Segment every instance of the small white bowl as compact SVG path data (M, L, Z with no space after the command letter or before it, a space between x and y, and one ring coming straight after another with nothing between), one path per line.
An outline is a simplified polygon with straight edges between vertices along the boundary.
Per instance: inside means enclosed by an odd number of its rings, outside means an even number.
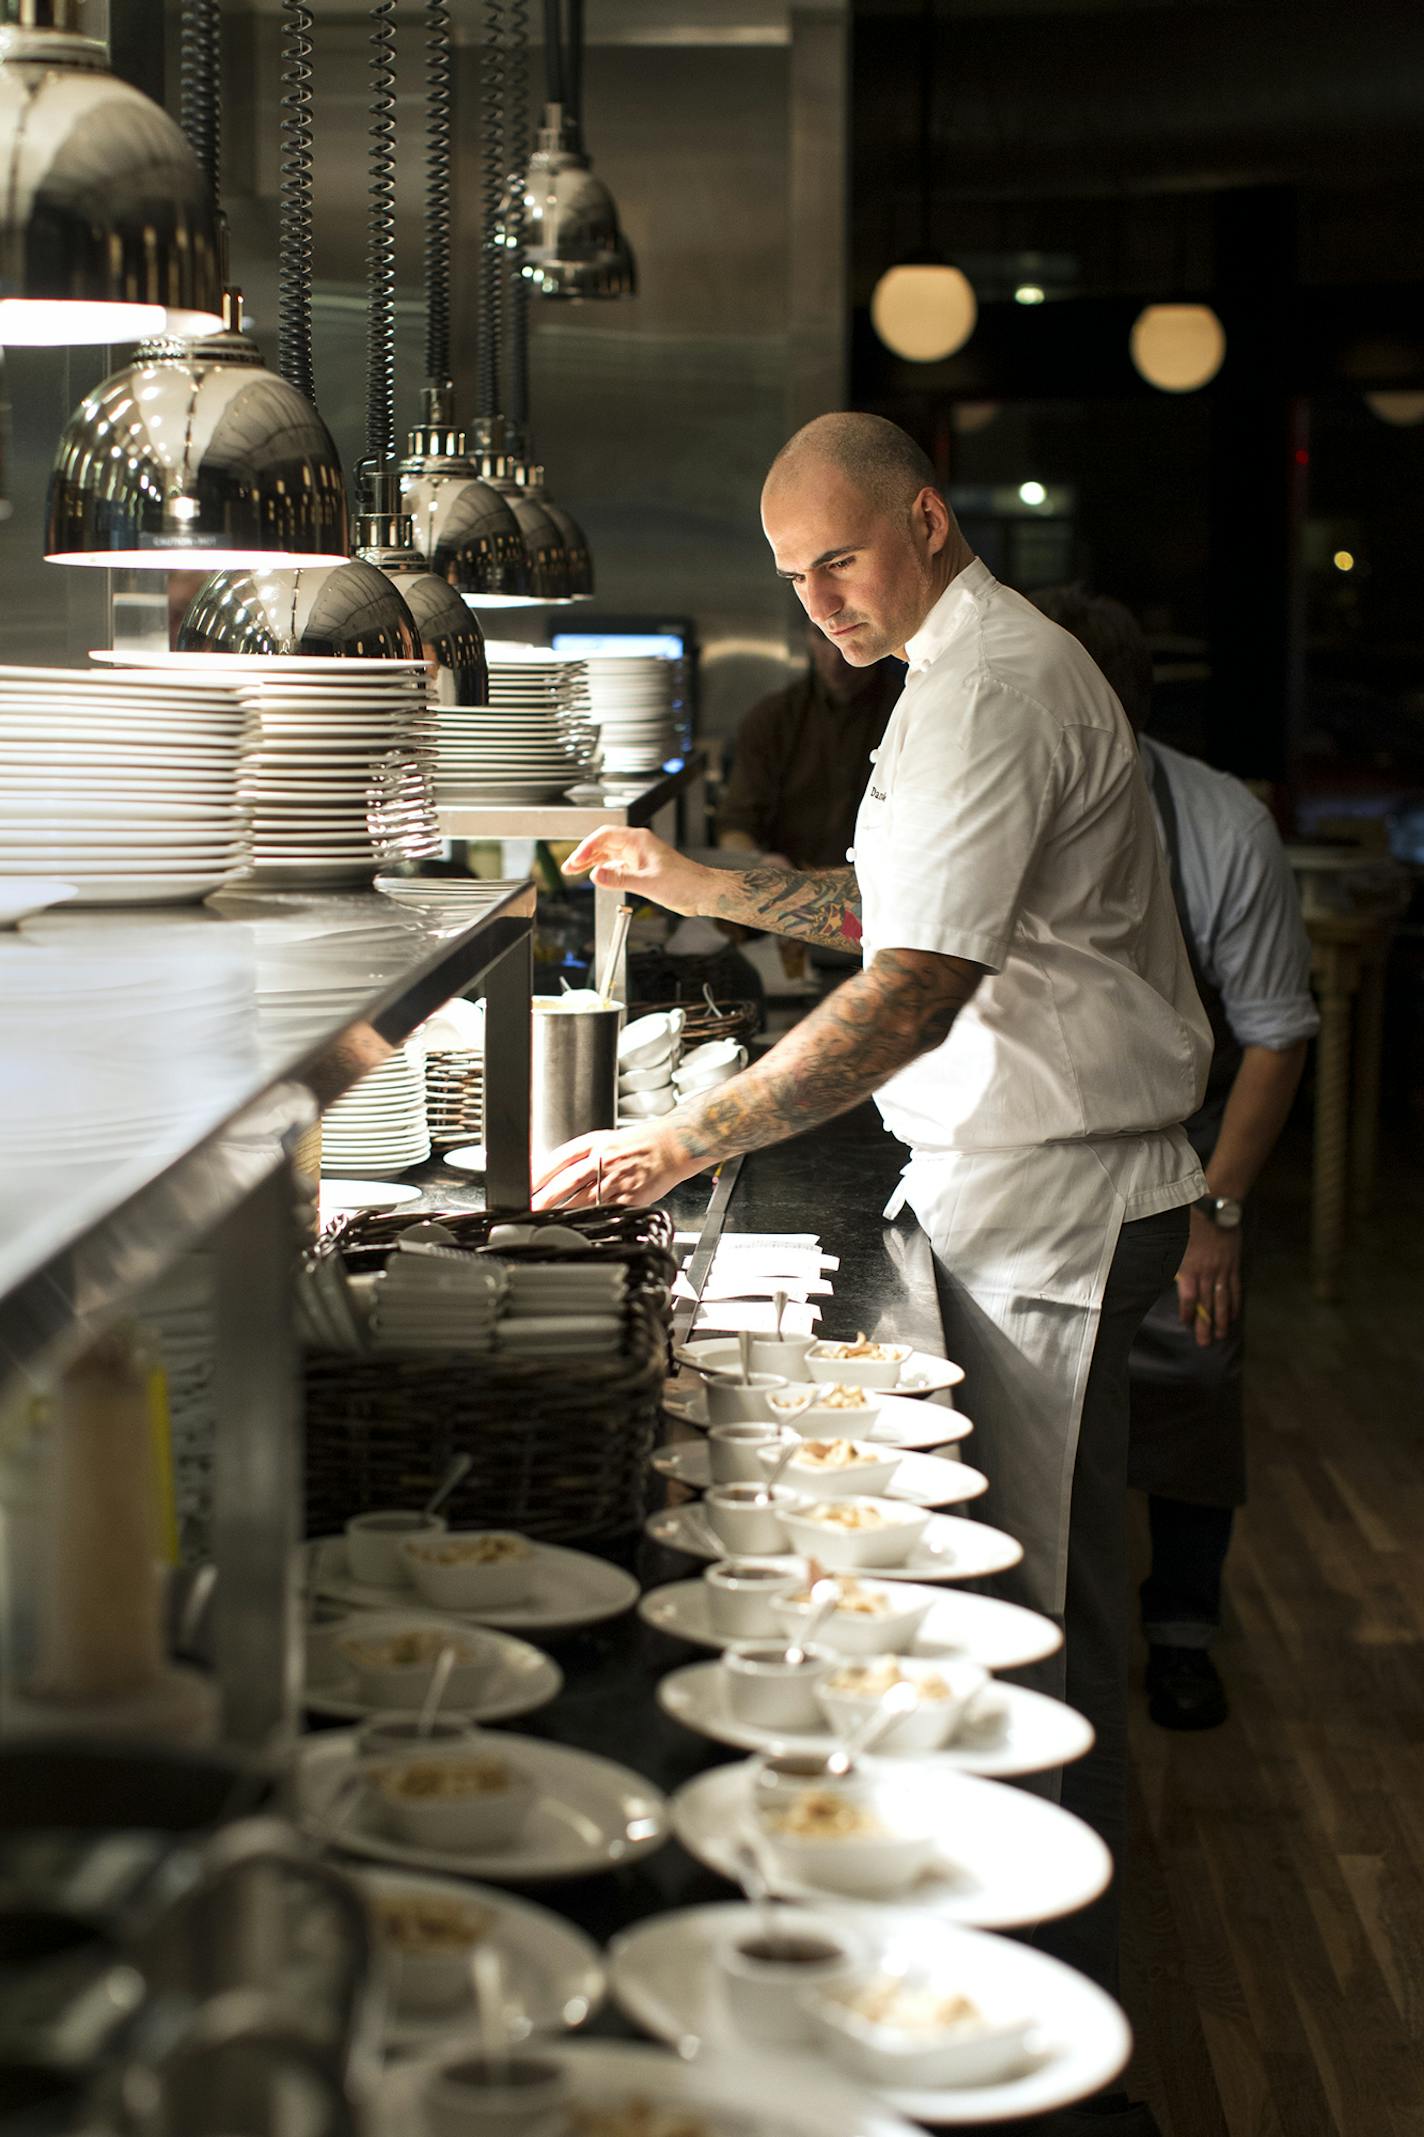
M355 1673L362 1698L378 1709L417 1709L425 1698L440 1651L447 1643L456 1650L456 1660L446 1680L442 1703L454 1709L470 1707L478 1701L498 1661L498 1648L479 1632L434 1624L427 1620L358 1615L349 1618L335 1629L332 1646L343 1663Z
M389 1831L410 1845L433 1850L485 1852L512 1840L534 1807L538 1794L533 1780L493 1747L498 1741L482 1738L467 1746L396 1761L371 1770L370 1781ZM460 1771L472 1768L489 1776L490 1784L465 1792L409 1792L402 1778L431 1782L436 1768Z
M810 1439L802 1437L803 1448L831 1447L850 1451L856 1459L832 1466L803 1453L794 1456L782 1473L782 1480L791 1488L814 1500L853 1495L883 1495L896 1473L901 1457L898 1450L889 1450L842 1438ZM779 1447L763 1448L755 1457L760 1469L769 1470L781 1451Z
M471 1998L471 1956L498 1919L491 1910L457 1896L394 1887L371 1898L375 1944L383 1979L392 2001L405 2012L426 2012L450 2008ZM440 1934L425 1941L421 1932L440 1924Z
M434 1608L464 1613L521 1601L532 1588L537 1568L535 1549L530 1540L514 1532L488 1531L445 1535L437 1539L417 1538L402 1546L404 1569L423 1599Z
M407 1583L407 1572L399 1550L405 1540L444 1533L447 1524L443 1516L423 1517L416 1511L385 1510L368 1512L349 1519L345 1525L347 1564L350 1575L356 1581L382 1587L400 1587Z
M784 1335L779 1337L754 1335L751 1344L751 1362L753 1370L784 1376L790 1381L798 1382L806 1380L805 1358L812 1340L809 1336Z
M855 1978L860 1947L841 1927L832 1925L799 1907L778 1910L785 1924L775 1944L751 1922L744 1922L720 1940L715 1955L724 1997L739 2036L781 2046L803 2045L813 2037L814 2023L808 2011L808 1998L829 1985Z
M554 2137L566 2127L565 2114L571 2091L569 2076L559 2064L532 2054L518 2054L493 2066L479 2055L466 2052L428 2073L421 2090L421 2137Z
M708 1613L713 1629L727 1638L755 1641L774 1638L780 1630L776 1604L789 1585L784 1567L761 1565L751 1560L734 1559L709 1565L703 1577L707 1593Z
M791 1548L837 1571L904 1565L930 1519L929 1510L901 1501L855 1495L809 1502L798 1494L799 1504L781 1517ZM828 1509L844 1520L862 1514L875 1525L859 1528L846 1528L820 1518Z
M787 1532L783 1522L788 1509L801 1503L798 1495L781 1485L772 1486L769 1496L764 1484L746 1483L714 1486L704 1496L703 1505L708 1523L719 1540L736 1556L774 1555L787 1549Z
M895 1793L877 1784L858 1797L843 1790L826 1791L816 1784L783 1802L756 1802L756 1813L772 1868L791 1884L862 1897L889 1897L907 1890L926 1869L936 1850L931 1796L925 1791ZM810 1797L818 1800L829 1793L871 1822L868 1829L837 1836L805 1835L787 1831L785 1824Z
M618 1077L618 1091L620 1096L647 1092L668 1088L673 1080L669 1056L669 1063L623 1073Z
M768 1398L784 1388L787 1383L778 1375L753 1372L746 1383L734 1379L702 1375L709 1423L766 1422L772 1414L768 1407Z
M912 1346L904 1344L885 1344L877 1347L890 1355L882 1358L849 1358L837 1355L846 1345L823 1338L810 1346L807 1355L807 1367L813 1379L887 1390L896 1386L901 1377L904 1366L912 1354Z
M785 1437L785 1428L768 1423L738 1423L713 1426L707 1434L710 1477L713 1485L740 1482L758 1483L782 1450ZM767 1458L764 1463L761 1458L764 1452Z
M855 1579L852 1586L858 1596L874 1600L883 1607L865 1612L838 1606L825 1618L817 1634L817 1643L838 1653L859 1656L907 1651L930 1606L929 1600L909 1599L895 1583ZM774 1599L772 1609L779 1626L789 1634L799 1633L810 1615L810 1603L795 1599L805 1591L806 1583L792 1579Z
M802 1436L816 1438L863 1437L873 1428L880 1411L880 1402L875 1392L843 1383L839 1385L850 1397L861 1396L863 1401L850 1400L832 1405L824 1399L827 1393L824 1383L802 1382L790 1384L785 1399L779 1404L768 1404L768 1414L785 1421Z
M918 1684L943 1685L944 1693L933 1696L924 1691L917 1706L891 1723L877 1743L878 1754L936 1751L951 1743L969 1706L990 1681L988 1672L972 1661L907 1658L885 1655L860 1662L843 1657L816 1685L816 1699L833 1733L842 1741L853 1734L879 1704L884 1692L869 1687L849 1688L837 1681L890 1664L898 1676Z
M677 1101L671 1086L618 1095L618 1112L626 1118L640 1120L660 1117L672 1112Z
M841 1975L830 1994L826 1983L809 1983L803 1997L803 2009L818 2038L842 2068L872 2086L913 2090L984 2086L1005 2082L1021 2072L1029 2062L1034 2020L982 2012L979 2025L908 2031L864 2015L850 2006L845 1997L859 1985L872 1986L875 1976ZM941 1993L946 2000L958 1991L976 2000L969 1990L946 1983Z
M835 1667L838 1659L832 1652L813 1645L797 1665L789 1665L785 1646L779 1642L731 1647L724 1651L719 1662L728 1706L734 1717L755 1727L803 1732L816 1731L822 1724L816 1687Z
M620 1074L654 1067L669 1058L679 1039L685 1023L685 1011L680 1008L665 1012L655 1012L636 1019L624 1027L618 1042L618 1061Z

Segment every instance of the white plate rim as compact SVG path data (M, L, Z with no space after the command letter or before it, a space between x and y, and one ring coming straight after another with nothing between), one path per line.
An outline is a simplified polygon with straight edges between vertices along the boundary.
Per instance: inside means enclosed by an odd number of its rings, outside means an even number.
M567 1560L577 1561L579 1570L591 1566L599 1569L598 1586L605 1590L600 1601L575 1608L533 1609L527 1604L498 1605L477 1614L429 1610L412 1591L408 1600L402 1590L377 1591L368 1585L343 1581L341 1591L334 1591L328 1574L324 1583L318 1558L313 1577L316 1592L333 1600L350 1602L354 1608L409 1609L413 1616L444 1617L521 1633L577 1630L616 1617L635 1606L641 1589L633 1576L593 1554L531 1538L536 1554L553 1559L556 1573ZM309 1568L315 1553L334 1544L344 1544L344 1537L311 1538L304 1548Z
M990 1562L962 1572L951 1566L926 1565L914 1557L897 1567L865 1565L854 1570L866 1577L930 1585L937 1583L988 1578L1021 1563L1024 1549L1017 1539L989 1524L945 1514L932 1514L925 1533L937 1523L952 1523L956 1531L968 1527L997 1542L998 1554ZM734 1555L707 1528L707 1542L687 1536L687 1523L701 1514L700 1506L695 1503L652 1514L644 1521L643 1532L654 1544L712 1563ZM755 1553L767 1563L785 1563L792 1573L804 1562L800 1553ZM1011 1547L1011 1555L1004 1556L1005 1546Z
M1062 1631L1053 1621L1021 1605L953 1587L933 1589L933 1601L908 1653L923 1655L919 1644L936 1609L942 1606L952 1611L965 1605L1015 1613L1014 1623L1027 1620L1044 1629L1037 1643L1012 1660L998 1659L987 1665L997 1672L1023 1669L1056 1653L1064 1643ZM685 1644L718 1651L734 1643L733 1637L716 1633L706 1618L689 1627L684 1620L670 1625L661 1614L670 1607L669 1598L681 1600L693 1592L706 1593L701 1577L662 1583L644 1591L637 1606L640 1619L653 1630ZM971 1652L955 1642L946 1649L932 1650L962 1656Z

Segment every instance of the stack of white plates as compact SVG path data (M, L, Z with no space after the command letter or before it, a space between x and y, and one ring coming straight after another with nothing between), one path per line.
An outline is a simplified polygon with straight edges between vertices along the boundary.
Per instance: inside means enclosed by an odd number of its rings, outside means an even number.
M443 1149L483 1140L484 1124L483 1090L485 1007L483 1000L472 1002L456 997L422 1025L409 1042L413 1051L424 1055L427 1117L432 1146Z
M242 793L251 821L255 881L261 884L319 885L372 879L379 864L423 858L439 849L432 788L434 729L427 674L421 664L374 660L294 659L249 661L240 694L258 722L255 750L244 769Z
M400 1048L389 1061L365 1076L324 1114L322 1122L322 1174L369 1175L374 1172L403 1170L429 1157L430 1143L426 1121L423 1074L418 1060Z
M488 1351L493 1343L495 1322L503 1290L503 1272L488 1259L441 1249L411 1246L390 1256L384 1273L376 1280L370 1328L377 1350L439 1350Z
M604 776L626 776L654 773L681 748L674 663L660 657L598 654L587 661L592 716L600 732Z
M221 679L188 680L164 670L130 669L118 676L81 669L0 668L0 876L57 878L73 885L80 905L179 903L198 899L240 873L248 860L249 840L240 805L238 777L246 714L235 690Z
M496 1335L499 1349L521 1356L604 1356L616 1351L622 1341L627 1272L621 1265L507 1264L509 1290Z
M490 704L485 707L439 707L436 735L436 791L438 800L498 806L559 801L570 786L588 777L595 764L596 732L589 718L587 671L583 661L538 647L502 642L487 644L490 678Z

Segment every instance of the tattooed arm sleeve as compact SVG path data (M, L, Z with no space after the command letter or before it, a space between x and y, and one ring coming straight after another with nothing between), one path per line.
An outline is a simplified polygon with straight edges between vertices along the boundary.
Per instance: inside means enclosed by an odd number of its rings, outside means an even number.
M855 871L850 867L813 872L791 871L769 865L738 871L717 871L704 910L706 915L840 949L858 950L861 940L860 896Z
M882 949L864 971L850 978L749 1070L713 1091L698 1105L668 1122L668 1130L697 1169L803 1132L856 1105L907 1064L940 1044L986 968L962 959L930 952Z

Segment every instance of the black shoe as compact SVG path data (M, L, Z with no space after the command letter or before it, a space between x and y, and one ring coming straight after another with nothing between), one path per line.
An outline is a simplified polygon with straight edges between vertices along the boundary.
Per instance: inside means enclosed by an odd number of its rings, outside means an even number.
M1223 1683L1207 1650L1152 1644L1144 1678L1151 1720L1161 1727L1178 1730L1201 1730L1218 1727L1227 1719L1229 1709Z

